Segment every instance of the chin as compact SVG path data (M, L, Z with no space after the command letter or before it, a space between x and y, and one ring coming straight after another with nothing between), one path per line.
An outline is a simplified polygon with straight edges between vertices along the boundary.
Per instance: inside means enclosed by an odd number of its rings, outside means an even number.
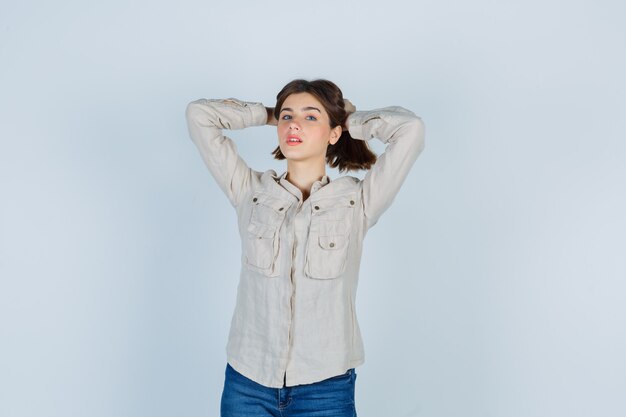
M300 154L300 153L295 151L295 149L291 149L288 147L286 147L286 149L281 147L281 151L284 156L287 157L289 156L287 155L291 155L295 156Z

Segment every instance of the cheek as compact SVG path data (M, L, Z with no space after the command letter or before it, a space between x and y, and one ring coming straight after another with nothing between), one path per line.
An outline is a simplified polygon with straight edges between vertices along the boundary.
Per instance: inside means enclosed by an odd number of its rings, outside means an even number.
M315 134L316 138L320 141L323 142L327 141L330 137L330 129L325 127L320 127L316 129Z

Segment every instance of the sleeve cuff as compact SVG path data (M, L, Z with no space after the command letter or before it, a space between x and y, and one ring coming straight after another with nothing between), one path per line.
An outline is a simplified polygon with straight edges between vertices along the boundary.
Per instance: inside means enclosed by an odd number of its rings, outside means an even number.
M348 130L352 138L362 140L366 140L371 139L366 137L364 126L364 120L369 112L361 111L356 111L348 116Z
M256 103L248 102L247 104L249 112L248 114L250 119L251 126L259 126L267 124L267 112L265 106L261 103Z

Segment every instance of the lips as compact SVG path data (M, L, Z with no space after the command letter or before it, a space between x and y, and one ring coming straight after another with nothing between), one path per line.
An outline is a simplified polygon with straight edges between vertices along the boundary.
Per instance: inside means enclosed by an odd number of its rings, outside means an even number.
M292 146L299 145L301 142L302 144L302 139L300 137L293 135L289 135L291 136L288 136L286 141L287 145Z

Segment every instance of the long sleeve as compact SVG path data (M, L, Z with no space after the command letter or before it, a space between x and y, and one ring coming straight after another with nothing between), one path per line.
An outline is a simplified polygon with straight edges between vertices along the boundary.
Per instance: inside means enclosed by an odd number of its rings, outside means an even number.
M199 99L188 104L186 111L186 117L190 136L200 152L203 160L211 173L234 207L238 205L241 197L250 185L253 172L238 153L236 145L232 139L223 135L222 129L242 129L247 127L264 125L267 120L267 112L262 103L245 102L235 99L220 100L214 99Z
M358 111L350 115L348 119L348 128L353 139L369 140L373 138L377 138L387 145L383 154L379 156L376 163L367 173L362 183L362 198L366 220L366 230L375 225L380 217L392 203L395 197L414 163L424 148L424 125L421 119L412 112L401 107L395 106L367 111Z

